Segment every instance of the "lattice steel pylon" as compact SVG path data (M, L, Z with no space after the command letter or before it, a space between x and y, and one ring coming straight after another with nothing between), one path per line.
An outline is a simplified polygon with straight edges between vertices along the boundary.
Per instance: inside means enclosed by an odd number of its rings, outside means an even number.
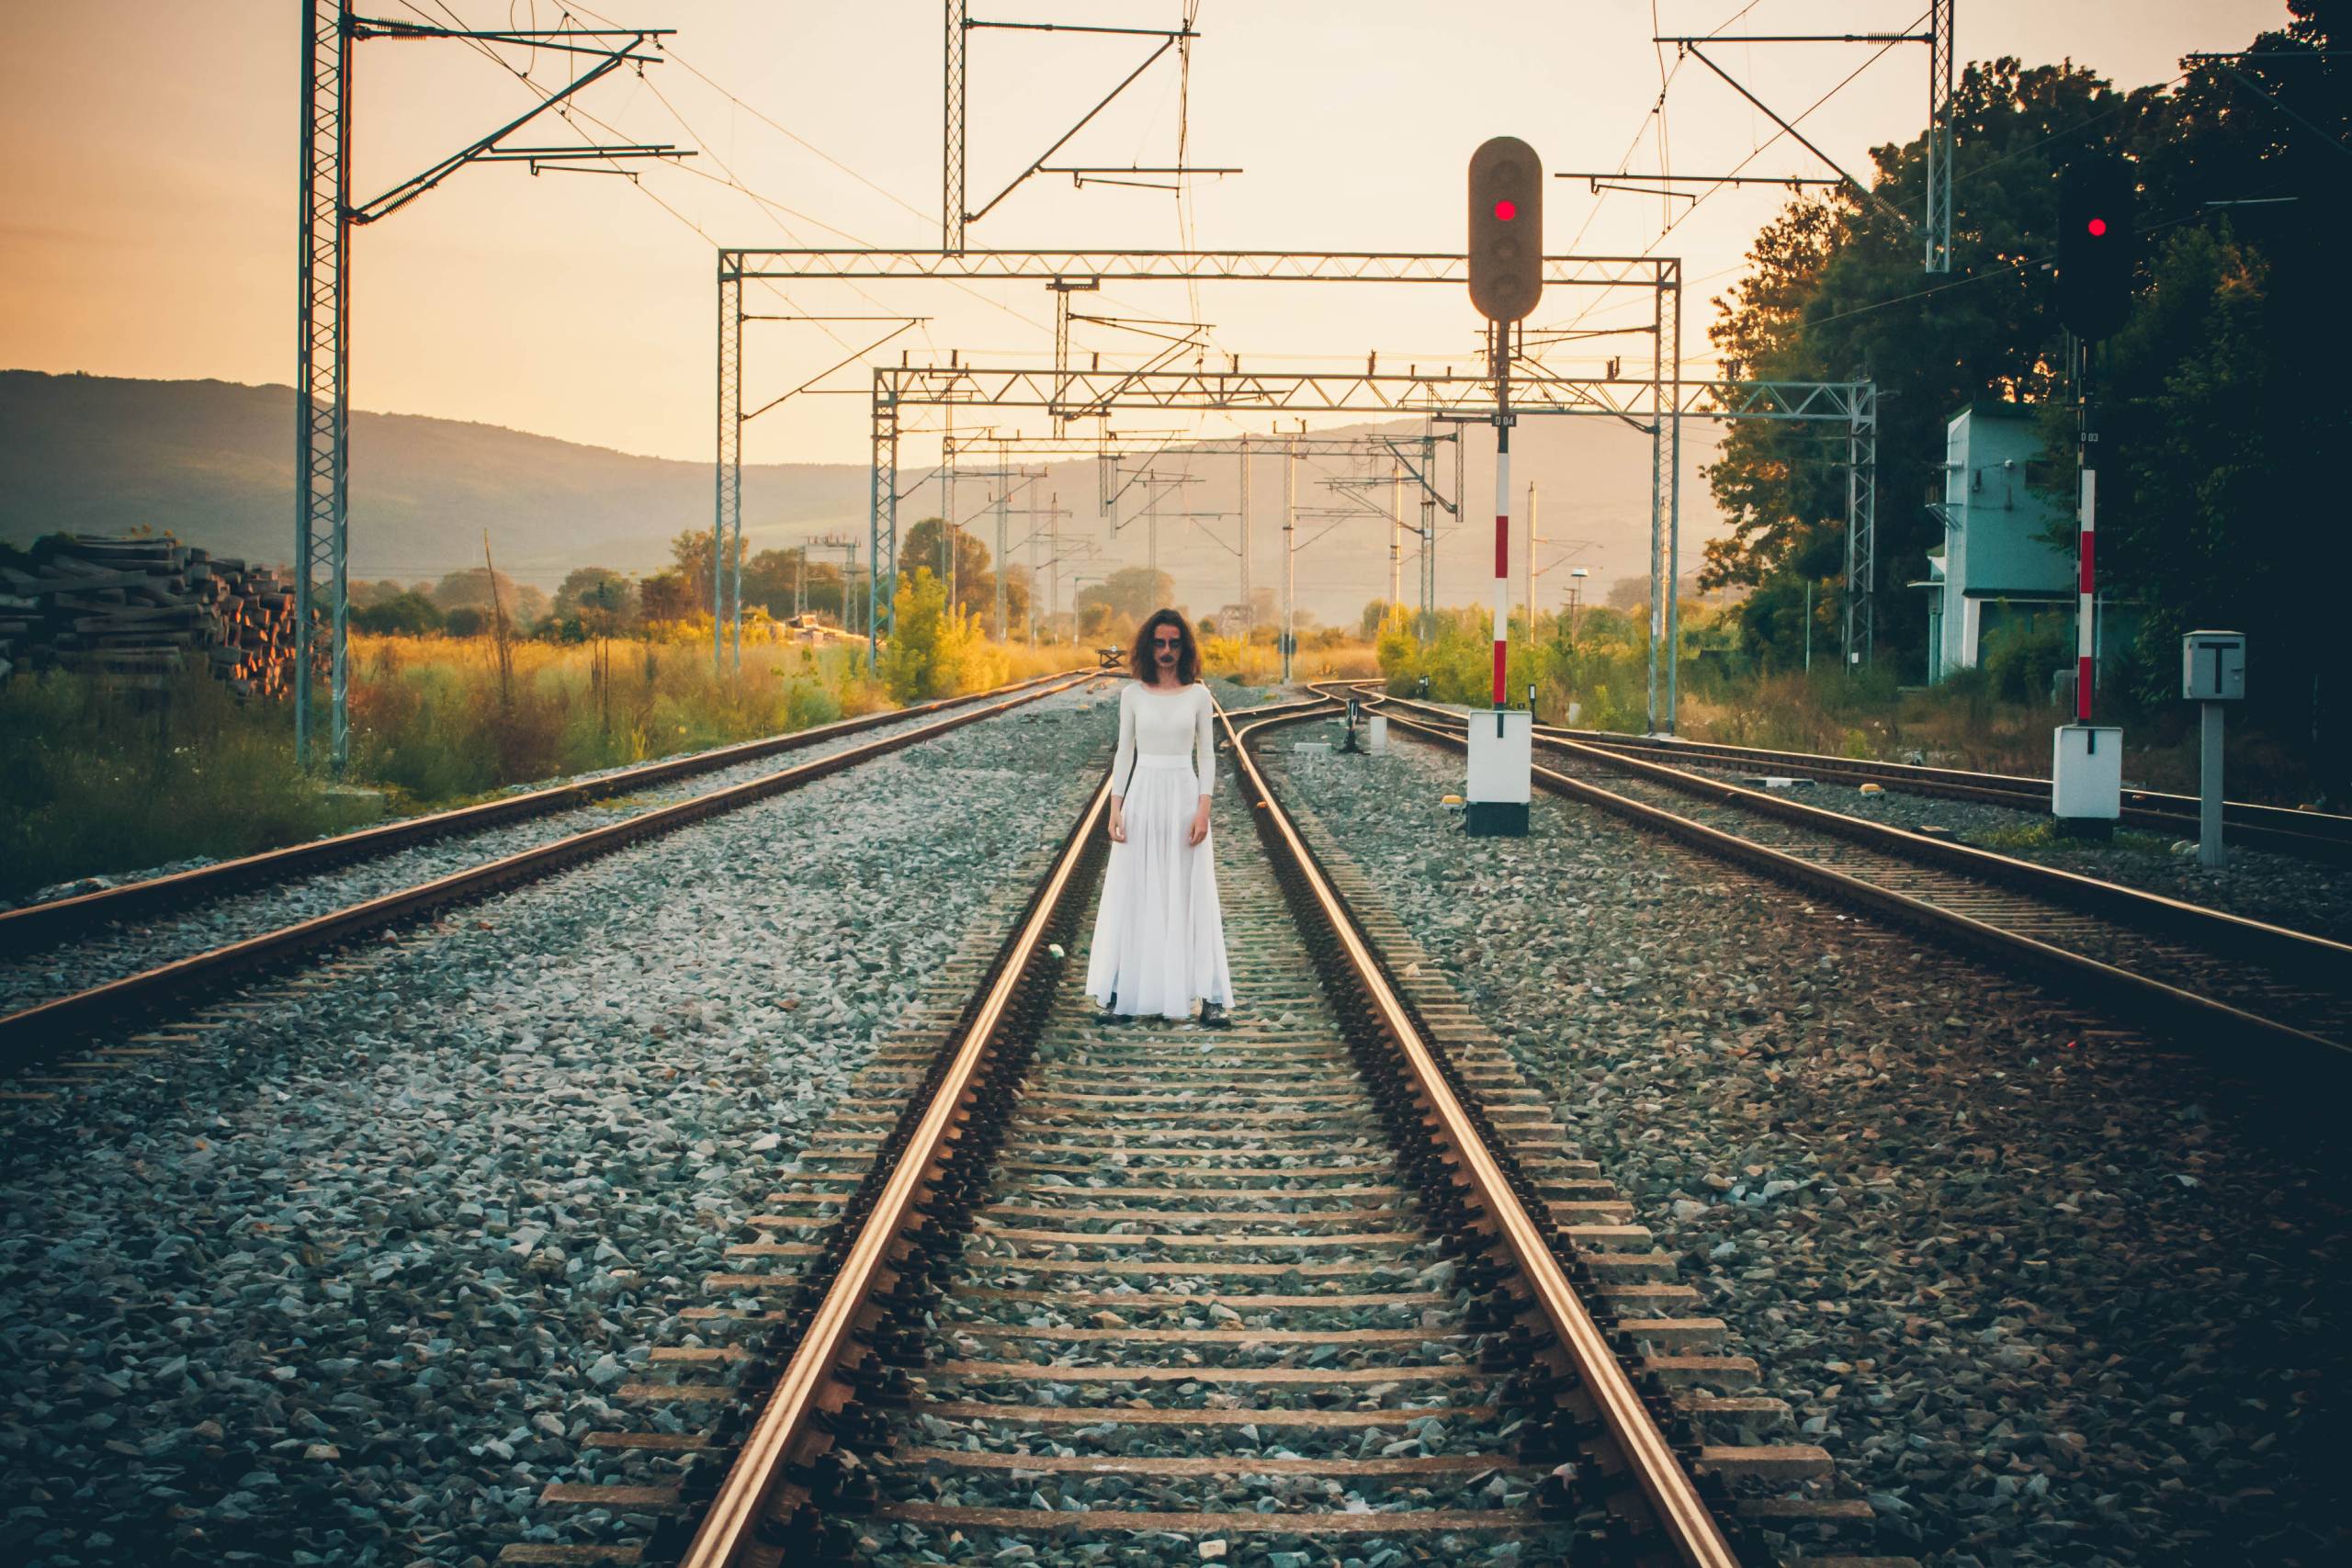
M729 627L733 629L734 670L741 671L741 339L743 318L741 280L729 276L722 256L718 281L716 510L713 540L714 664L724 662ZM732 615L729 613L728 561L733 557Z
M1951 259L1951 196L1953 151L1954 11L1957 0L1931 0L1929 20L1929 112L1926 143L1926 175L1925 271L1933 274L1950 273Z
M964 249L967 217L966 161L967 48L969 28L968 0L944 0L945 21L943 152L942 251L958 253Z
M304 0L301 123L298 186L297 448L295 476L296 637L300 646L293 688L298 764L312 761L314 667L324 659L331 680L330 764L338 773L348 761L347 655L349 285L352 230L396 212L473 162L503 162L561 169L571 157L599 161L691 156L669 143L582 144L572 147L501 147L503 138L625 64L660 63L661 55L638 51L675 29L632 28L481 29L356 16L346 0ZM529 109L365 201L352 199L349 150L354 45L366 39L463 40L479 47L500 42L589 61L566 85L549 92L524 80L539 100Z
M1876 405L1876 386L1857 374L1849 404L1848 424L1846 574L1843 654L1848 673L1871 663L1874 639Z
M300 225L298 254L298 364L296 375L296 635L300 650L293 691L298 758L308 763L313 719L311 682L318 649L312 626L320 576L327 576L333 762L339 769L347 758L347 330L350 191L345 137L350 106L353 39L343 0L306 0L302 77L303 134L300 175Z

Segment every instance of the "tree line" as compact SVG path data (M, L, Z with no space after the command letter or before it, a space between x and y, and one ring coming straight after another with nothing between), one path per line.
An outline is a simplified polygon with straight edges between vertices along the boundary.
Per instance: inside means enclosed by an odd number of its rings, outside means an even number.
M2352 175L2352 68L2336 57L2342 6L2290 0L2288 22L2224 61L2186 60L2173 82L2122 90L2073 63L2029 66L2011 57L1969 65L1954 93L1951 275L1923 275L1914 215L1924 208L1926 138L1875 150L1872 190L1792 200L1758 236L1712 335L1727 378L1874 380L1879 390L1878 656L1912 670L1924 660L1926 597L1903 586L1923 577L1943 525L1921 502L1941 484L1947 418L1974 400L2041 406L2045 456L2030 477L2065 521L2053 542L2074 547L2074 355L2052 310L2058 179L2075 156L2109 149L2127 158L2139 186L2136 273L2132 317L2092 362L2099 453L2098 572L2103 591L2140 609L2142 632L2102 684L2119 701L2154 705L2177 696L2179 633L2199 626L2250 633L2249 705L2278 732L2314 745L2320 777L2339 795L2352 774L2352 711L2332 626L2348 564L2333 471L2344 429L2341 206ZM1767 668L1788 668L1801 658L1806 586L1813 586L1816 637L1833 644L1842 590L1845 502L1842 448L1799 425L1734 422L1706 479L1733 531L1707 547L1702 581L1752 590L1739 611L1742 650Z

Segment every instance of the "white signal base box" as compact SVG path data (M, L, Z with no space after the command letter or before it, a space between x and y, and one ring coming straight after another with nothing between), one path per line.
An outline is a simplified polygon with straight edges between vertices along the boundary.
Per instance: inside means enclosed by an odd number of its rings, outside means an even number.
M1525 710L1473 710L1466 716L1468 775L1465 792L1465 830L1475 836L1523 836L1527 830L1531 789L1532 714Z
M2054 729L2052 805L2052 815L2063 819L2113 821L2120 817L2122 744L2120 728L2066 724Z

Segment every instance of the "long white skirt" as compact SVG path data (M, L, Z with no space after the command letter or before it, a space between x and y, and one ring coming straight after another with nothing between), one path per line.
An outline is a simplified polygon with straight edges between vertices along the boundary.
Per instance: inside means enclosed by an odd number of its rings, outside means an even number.
M1202 794L1191 757L1138 757L1123 803L1126 842L1113 842L1091 942L1086 990L1100 1004L1114 999L1118 1013L1185 1017L1196 999L1231 1006L1232 995L1213 863L1213 832L1195 847L1186 840Z

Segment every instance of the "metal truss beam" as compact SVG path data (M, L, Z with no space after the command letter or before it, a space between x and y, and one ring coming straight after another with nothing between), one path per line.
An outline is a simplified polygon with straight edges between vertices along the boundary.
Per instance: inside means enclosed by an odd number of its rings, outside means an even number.
M1653 728L1672 729L1678 704L1679 425L1683 418L1820 423L1843 427L1848 435L1849 647L1869 662L1873 619L1876 392L1871 381L1682 380L1661 360L1648 381L1515 374L1513 414L1615 418L1635 422L1653 440L1653 498L1650 718ZM891 497L891 540L895 540L896 448L903 420L918 409L981 406L1056 410L1071 392L1104 415L1120 407L1170 411L1422 414L1459 421L1493 417L1495 383L1487 377L1422 373L1057 370L954 365L876 367L873 385L876 516L882 516L882 496ZM1434 606L1431 486L1423 479L1424 621ZM1679 329L1679 297L1670 306L1660 293L1660 341ZM876 583L895 569L895 545L875 558ZM1424 476L1434 464L1434 438L1425 436ZM1665 649L1665 703L1658 703L1660 649Z
M1149 371L1106 369L1066 372L1070 401L1104 413L1117 408L1160 411L1431 414L1479 418L1494 412L1494 382L1486 376L1435 371L1373 372L1247 371L1181 368ZM1645 422L1658 417L1850 423L1871 382L1636 380L1526 373L1512 376L1513 413L1606 417ZM1046 367L997 367L957 364L883 366L874 368L874 395L896 408L978 406L1055 409L1057 374Z
M1309 251L1194 251L1051 250L994 251L728 248L720 249L720 273L744 278L882 280L899 279L1017 280L1094 279L1104 282L1236 280L1239 281L1467 284L1466 259L1459 254L1408 253L1338 253ZM1547 287L1659 287L1679 276L1678 258L1556 255L1544 258Z

